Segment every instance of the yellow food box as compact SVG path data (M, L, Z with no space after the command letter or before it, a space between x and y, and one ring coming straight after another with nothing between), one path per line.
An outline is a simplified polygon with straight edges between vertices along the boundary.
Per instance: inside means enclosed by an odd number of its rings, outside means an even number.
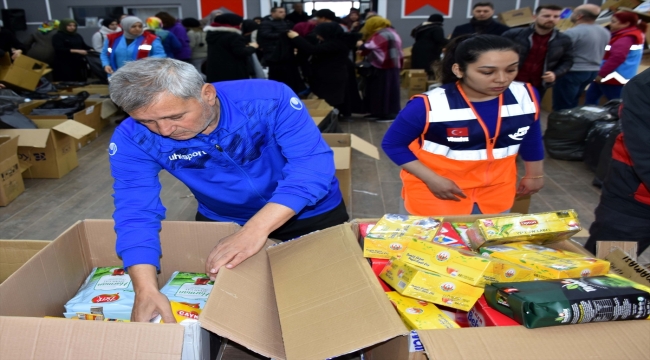
M179 323L184 320L189 319L198 320L201 310L198 306L198 304L190 304L179 302L174 301L170 301L171 308L174 316L177 322Z
M403 296L396 292L392 291L386 293L391 302L394 306L407 327L411 330L446 329L455 328L460 328L460 326L432 303Z
M501 282L522 282L535 280L535 272L533 269L514 263L493 257L490 259L491 267L484 273L484 283L489 284Z
M483 293L483 289L462 282L455 278L435 273L411 264L406 263L400 259L393 257L388 265L384 268L380 274L380 278L393 287L396 291L402 295L465 311L469 311L477 300Z
M534 244L526 243L511 243L513 244L488 246L480 249L483 255L521 265L532 269L536 280L585 277L603 275L609 273L610 263L607 261L588 257L575 253L553 249Z
M521 215L507 215L476 220L468 232L471 248L476 249L485 246L525 241L541 244L566 240L581 230L577 214L574 210L565 210L552 212Z
M368 233L364 239L364 257L373 258L389 259L394 256L399 256L407 245L412 239L432 242L441 227L442 222L442 218L419 216L415 216L396 214L385 214Z
M435 243L417 240L410 240L400 259L406 263L419 266L419 267L455 278L465 283L476 286L484 283L484 274L491 266L490 261L484 257L472 252Z

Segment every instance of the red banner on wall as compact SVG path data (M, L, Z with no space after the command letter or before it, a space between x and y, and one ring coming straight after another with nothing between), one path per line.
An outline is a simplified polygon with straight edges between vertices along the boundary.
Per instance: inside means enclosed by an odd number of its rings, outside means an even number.
M204 17L211 13L214 10L221 9L222 7L230 11L243 17L244 15L244 0L201 0L201 16Z
M428 5L439 11L444 15L449 15L450 11L451 5L452 0L402 0L404 3L404 15L408 16L427 5Z

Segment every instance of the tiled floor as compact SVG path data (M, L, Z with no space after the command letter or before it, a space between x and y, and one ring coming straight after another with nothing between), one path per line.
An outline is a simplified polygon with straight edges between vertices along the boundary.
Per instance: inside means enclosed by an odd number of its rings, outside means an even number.
M79 167L61 179L48 179L26 180L26 191L7 207L0 207L0 239L53 239L78 220L90 218L111 218L113 210L111 180L106 151L114 127L110 126L96 141L78 151ZM582 162L559 161L547 157L545 161L546 187L532 198L530 212L537 212L572 208L578 211L583 226L587 229L594 219L593 211L599 201L600 191L591 185L593 175ZM380 160L375 160L353 150L352 182L353 192L351 205L348 209L352 218L372 218L398 211L401 186L398 167L392 163L380 149ZM196 212L196 201L185 186L166 172L162 172L160 177L163 187L161 198L167 209L167 220L193 220ZM353 121L341 124L343 131L352 133L370 142L379 148L384 134L391 123L369 121L358 118ZM650 263L650 251L645 251L640 263ZM547 116L543 116L543 127Z

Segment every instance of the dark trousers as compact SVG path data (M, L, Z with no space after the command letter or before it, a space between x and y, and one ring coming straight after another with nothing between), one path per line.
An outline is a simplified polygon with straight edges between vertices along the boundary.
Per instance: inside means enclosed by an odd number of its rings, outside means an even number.
M553 89L553 111L557 111L561 110L574 108L578 106L580 97L585 90L586 86L593 82L599 72L595 71L571 71L566 74L558 78L555 83Z
M596 241L635 241L638 243L637 254L639 255L650 246L650 219L632 216L621 212L612 206L608 206L606 197L602 197L601 202L595 210L595 219L590 228L590 236L585 245L585 249L596 254Z
M306 88L305 84L302 78L301 78L298 65L292 61L293 62L279 63L268 63L269 72L268 75L269 80L272 80L284 83L291 88L293 92L297 94L305 90Z
M607 100L620 99L623 87L623 85L612 85L592 82L588 89L586 93L586 98L585 105L598 105L601 97L605 96Z
M350 219L343 201L341 203L333 209L325 213L308 218L300 219L294 217L289 220L283 225L270 234L269 238L286 241L320 230L337 225L342 224ZM196 221L215 222L197 211L196 217Z

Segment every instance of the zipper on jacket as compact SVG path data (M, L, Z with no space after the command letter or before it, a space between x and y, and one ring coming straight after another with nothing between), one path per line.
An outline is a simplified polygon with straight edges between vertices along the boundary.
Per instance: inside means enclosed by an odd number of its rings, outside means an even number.
M263 202L269 202L267 201L269 200L262 196L254 185L250 178L250 177L247 172L242 169L237 163L224 152L222 147L218 144L215 144L215 148L227 159L232 163L235 168L236 168L243 174L247 181L249 185L255 192L260 198Z

